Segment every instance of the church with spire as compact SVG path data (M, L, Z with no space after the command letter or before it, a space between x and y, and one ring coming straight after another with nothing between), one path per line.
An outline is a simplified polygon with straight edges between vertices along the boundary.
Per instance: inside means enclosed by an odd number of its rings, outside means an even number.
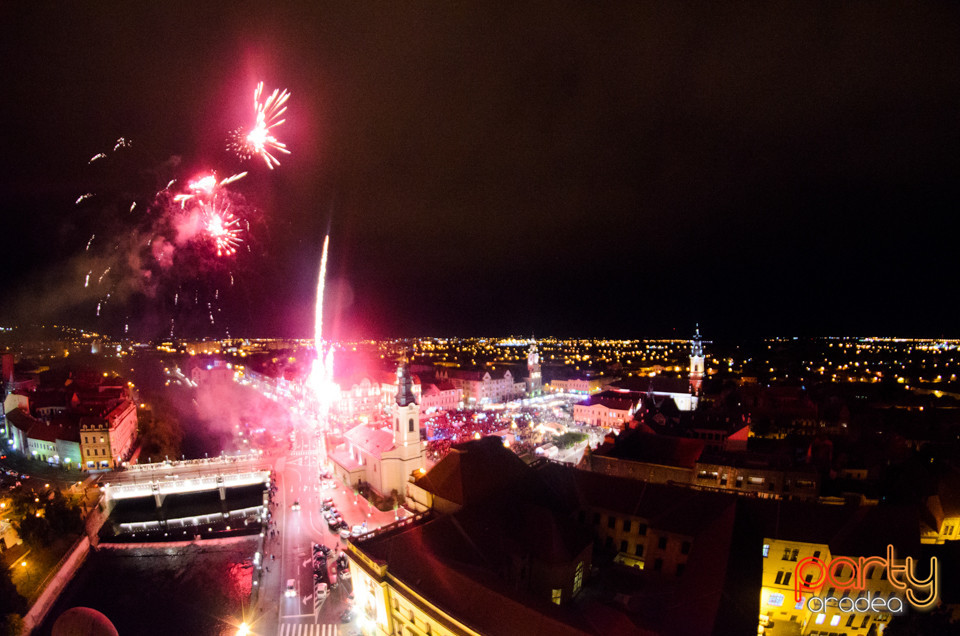
M362 482L382 496L388 496L395 491L403 495L412 473L424 468L423 445L421 441L419 408L414 391L414 380L410 373L406 357L400 361L397 371L397 392L389 429L362 423L344 434L344 443L327 453L337 477L350 486L355 487Z

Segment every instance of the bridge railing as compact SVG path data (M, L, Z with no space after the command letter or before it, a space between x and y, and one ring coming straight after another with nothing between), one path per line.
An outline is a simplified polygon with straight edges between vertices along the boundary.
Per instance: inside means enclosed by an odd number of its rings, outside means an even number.
M176 460L167 460L159 462L140 464L133 464L126 467L126 470L130 472L145 472L159 470L165 470L180 467L197 467L223 465L227 465L249 461L257 461L262 459L262 450L241 455L223 455L211 458L190 459Z
M109 500L148 496L155 493L164 494L212 490L222 486L227 487L252 484L264 482L268 477L269 472L263 470L234 473L215 475L208 475L169 481L154 480L130 484L103 485L104 496Z

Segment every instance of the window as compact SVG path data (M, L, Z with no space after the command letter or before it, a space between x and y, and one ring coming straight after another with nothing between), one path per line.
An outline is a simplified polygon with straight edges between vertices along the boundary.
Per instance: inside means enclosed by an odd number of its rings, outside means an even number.
M637 543L635 547L635 555L639 557L643 557L644 545L642 544Z
M775 579L775 584L780 585L788 585L792 575L792 572L786 571L779 571Z
M614 517L610 516L609 518L608 516L608 524L607 524L609 529L614 529L616 520Z
M573 595L576 595L580 590L582 586L583 572L584 567L583 562L578 562L575 573L573 588Z
M654 570L657 571L661 571L663 562L661 558L657 558L654 563Z
M620 551L626 553L627 551L628 546L628 542L625 540L621 540L620 545Z
M769 556L769 552L770 546L769 544L764 544L763 547L763 557L766 558Z
M678 577L682 575L685 568L685 563L681 563L677 565L676 570L676 576L679 576Z
M869 615L865 616L864 616L860 627L861 629L866 627L870 619Z
M727 474L722 474L720 478L720 485L722 486L726 486L727 484Z
M552 589L552 602L558 605L561 604L562 589Z
M768 491L772 492L775 490L775 486L774 482L769 482L768 485Z
M689 541L683 541L681 547L681 553L685 555L689 553L691 545Z
M639 535L644 536L645 536L647 529L647 528L646 524L640 524L637 531Z
M799 550L797 549L793 549L791 556L791 561L797 561Z
M630 532L631 528L631 521L628 519L623 521L623 531L626 532Z
M816 620L815 619L816 624L823 624L825 620L826 615L821 613L822 614L818 614Z
M665 536L663 536L659 538L658 543L658 548L662 549L666 549L667 545L668 538Z
M786 561L790 560L790 550L789 548L785 548L782 558L782 560Z
M414 419L410 418L412 419L409 419L408 432L412 433L413 431L414 433Z
M841 617L838 613L831 618L830 624L831 626L835 626L839 625L841 618Z
M846 623L846 627L851 627L855 618L855 615L851 614L848 619Z
M821 553L822 552L818 550L813 553L813 557L819 559Z

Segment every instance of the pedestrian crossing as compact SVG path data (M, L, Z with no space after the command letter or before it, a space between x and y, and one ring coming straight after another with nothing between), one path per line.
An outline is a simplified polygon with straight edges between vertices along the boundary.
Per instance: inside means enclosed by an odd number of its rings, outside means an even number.
M339 625L330 623L325 624L305 623L279 623L278 636L338 636L339 632Z

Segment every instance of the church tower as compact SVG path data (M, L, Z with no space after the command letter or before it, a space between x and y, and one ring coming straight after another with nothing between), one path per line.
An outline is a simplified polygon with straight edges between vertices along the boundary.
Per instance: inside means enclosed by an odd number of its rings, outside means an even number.
M397 383L396 408L394 422L394 443L396 448L400 450L400 455L403 460L407 460L420 457L421 451L419 408L413 390L413 379L408 369L406 356L401 361L397 371Z
M689 372L690 393L698 397L701 392L704 370L705 357L703 351L703 341L699 332L699 325L697 325L695 334L691 342L691 348Z
M527 363L528 370L527 391L528 396L536 396L542 394L542 382L541 369L537 347L535 339L528 350Z

